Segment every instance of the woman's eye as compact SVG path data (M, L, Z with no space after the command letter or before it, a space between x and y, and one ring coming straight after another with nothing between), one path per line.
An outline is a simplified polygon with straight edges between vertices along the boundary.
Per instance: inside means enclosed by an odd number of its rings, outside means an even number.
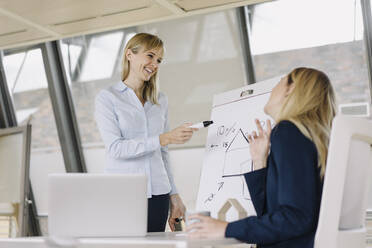
M153 55L152 54L148 54L149 57L152 58L153 58Z
M158 63L160 64L162 61L161 60L157 60Z

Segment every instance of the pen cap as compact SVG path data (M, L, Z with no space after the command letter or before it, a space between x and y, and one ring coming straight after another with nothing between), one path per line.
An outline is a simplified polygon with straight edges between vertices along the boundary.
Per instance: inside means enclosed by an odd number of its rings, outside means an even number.
M184 230L183 225L183 220L181 219L182 220L176 221L176 223L174 224L175 230L176 231L183 231Z
M214 121L203 121L204 128L205 127L206 127L214 123L212 122Z

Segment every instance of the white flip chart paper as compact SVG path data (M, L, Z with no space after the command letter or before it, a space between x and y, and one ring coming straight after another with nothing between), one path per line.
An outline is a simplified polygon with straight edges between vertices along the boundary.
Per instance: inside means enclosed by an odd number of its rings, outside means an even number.
M211 210L211 216L216 218L219 210L228 198L236 198L250 216L256 214L250 198L249 192L243 175L252 170L251 157L247 138L247 134L257 129L254 121L257 117L266 129L266 120L271 118L264 113L264 107L268 100L272 89L275 84L279 82L279 78L274 78L269 80L220 94L214 96L211 118L214 122L208 129L208 133L197 201L197 210ZM227 213L226 219L229 221L238 220L238 213L231 211Z

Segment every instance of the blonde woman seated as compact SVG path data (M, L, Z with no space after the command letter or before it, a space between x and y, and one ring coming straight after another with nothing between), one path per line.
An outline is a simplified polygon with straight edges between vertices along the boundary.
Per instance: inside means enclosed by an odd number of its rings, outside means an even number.
M254 132L248 137L250 144L250 151L254 167L254 171L247 173L245 177L257 215L229 223L208 217L196 215L189 217L202 220L201 222L190 225L188 229L197 229L198 230L189 234L192 237L216 238L221 237L232 237L262 247L308 248L313 247L319 212L322 189L322 182L325 170L331 124L335 114L335 100L334 91L328 78L323 72L309 68L296 68L279 82L273 90L264 110L269 115L276 121L277 125L271 131L271 122L267 121L267 130L264 130L257 119L256 122L258 133Z

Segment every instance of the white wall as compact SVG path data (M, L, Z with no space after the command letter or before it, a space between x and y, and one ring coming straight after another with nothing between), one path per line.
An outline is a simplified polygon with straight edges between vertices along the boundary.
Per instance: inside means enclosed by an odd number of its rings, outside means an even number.
M174 149L169 151L170 156L171 166L176 185L178 189L179 193L187 208L194 209L195 207L199 184L201 168L203 162L204 148L189 148L187 149ZM85 149L84 152L88 173L102 173L105 161L104 156L104 148L95 148L93 149Z
M171 167L174 174L175 182L178 189L179 193L183 200L186 206L190 210L194 210L196 205L196 201L199 187L200 175L203 162L204 152L204 148L195 148L191 149L170 150Z
M171 166L179 193L187 208L187 209L191 210L195 209L199 185L201 169L203 164L204 148L190 148L186 149L176 149L170 150L170 154ZM63 160L60 151L53 151L55 152L41 153L33 153L31 159L30 177L34 193L39 215L43 215L47 214L47 177L49 173L64 173L65 169L63 164ZM105 159L104 158L104 148L96 148L84 149L85 160L87 167L89 173L102 173ZM369 207L372 211L372 192L371 190L369 200Z
M22 133L18 134L6 135L1 135L0 140L0 202L5 203L23 203L21 191L24 184L22 180L24 173L24 165L22 164L23 160L24 151L23 140L24 138Z
M47 186L48 174L53 173L66 173L64 162L61 151L57 150L44 151L40 151L32 151L30 161L30 179L36 203L38 215L41 216L47 215L48 212L47 207Z
M179 193L187 208L191 210L195 208L198 190L201 166L203 161L204 148L194 148L192 149L187 149L171 150L170 153L171 167L173 171L175 180ZM38 215L46 215L48 211L47 208L47 182L48 174L53 173L65 173L62 155L60 151L50 151L48 152L37 152L32 153L31 160L30 175L32 187L34 191L35 198L38 211ZM87 167L88 173L102 173L105 161L103 148L98 147L94 148L84 149L85 160Z

